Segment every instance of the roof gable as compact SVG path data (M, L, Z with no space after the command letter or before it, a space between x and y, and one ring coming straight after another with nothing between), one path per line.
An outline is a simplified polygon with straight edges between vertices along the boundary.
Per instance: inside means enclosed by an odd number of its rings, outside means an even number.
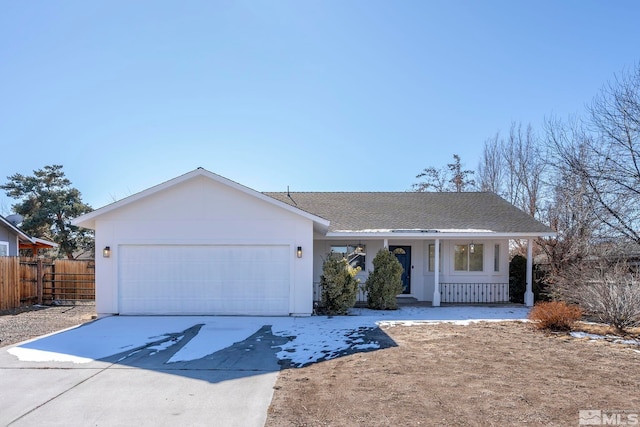
M97 218L129 207L143 200L153 198L153 196L172 190L182 184L198 179L202 178L211 180L226 187L236 190L248 196L256 198L290 212L304 217L313 221L314 225L317 229L326 229L330 223L326 220L296 207L265 195L250 188L208 171L202 168L198 168L190 172L118 201L83 215L73 220L71 224L93 229Z

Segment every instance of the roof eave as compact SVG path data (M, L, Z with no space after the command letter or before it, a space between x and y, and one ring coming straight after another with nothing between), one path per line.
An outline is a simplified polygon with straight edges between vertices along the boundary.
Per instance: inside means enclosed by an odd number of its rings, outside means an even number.
M59 246L57 243L49 241L43 239L33 238L31 242L20 243L19 246L20 249L49 249L56 248Z
M33 242L32 237L27 234L19 228L4 218L4 217L0 216L0 221L12 230L17 234L19 239L23 241Z
M193 178L197 176L205 176L213 180L245 193L253 196L261 200L313 221L314 225L322 229L328 229L329 225L329 221L316 215L312 214L271 197L229 179L216 174L202 168L199 168L185 174L147 189L88 213L76 218L71 221L72 225L91 229L95 229L95 220L100 216L124 206Z
M502 238L515 239L523 239L543 237L553 237L558 234L554 232L490 232L486 231L474 232L448 232L444 231L432 232L402 233L390 231L380 232L339 231L334 231L325 233L326 238L366 238L411 239L429 240L440 239L454 239L477 238L498 239Z
M57 243L43 239L33 237L32 239L35 244L42 245L43 247L46 246L52 248L57 248L59 245Z

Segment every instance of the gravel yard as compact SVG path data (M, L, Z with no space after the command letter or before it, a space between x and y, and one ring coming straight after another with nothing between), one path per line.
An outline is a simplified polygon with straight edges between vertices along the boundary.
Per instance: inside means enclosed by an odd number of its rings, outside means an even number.
M37 305L25 307L13 310L0 312L0 347L6 346L20 342L94 320L96 315L94 303L89 305L61 306L43 306Z

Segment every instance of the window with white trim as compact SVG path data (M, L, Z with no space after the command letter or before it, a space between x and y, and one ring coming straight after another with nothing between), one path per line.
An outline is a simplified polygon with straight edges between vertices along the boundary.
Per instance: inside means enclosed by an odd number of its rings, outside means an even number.
M9 255L9 243L4 241L0 241L0 257L5 257Z
M500 270L500 244L495 244L494 247L494 272L499 272Z
M454 254L454 271L483 271L483 244L475 244L471 243L466 245L455 245Z
M354 268L360 267L363 272L365 269L366 246L362 244L356 245L349 245L331 246L331 252L339 254L346 258L350 266Z

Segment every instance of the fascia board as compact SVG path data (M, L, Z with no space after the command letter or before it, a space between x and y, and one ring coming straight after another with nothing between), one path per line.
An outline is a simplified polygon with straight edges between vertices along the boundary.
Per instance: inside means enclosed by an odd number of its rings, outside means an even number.
M554 237L558 234L554 232L536 233L506 233L502 232L454 233L443 232L423 233L371 232L327 232L324 237L333 239L350 238L406 239L418 240L451 239L463 239L474 238L497 239L501 238L516 239L522 239L542 237Z
M329 221L325 219L309 213L263 194L250 188L201 168L195 170L162 183L154 186L116 202L110 204L76 218L71 221L72 225L93 229L95 228L95 219L100 216L157 193L161 191L198 176L204 176L232 188L298 215L306 218L323 227L329 228Z

